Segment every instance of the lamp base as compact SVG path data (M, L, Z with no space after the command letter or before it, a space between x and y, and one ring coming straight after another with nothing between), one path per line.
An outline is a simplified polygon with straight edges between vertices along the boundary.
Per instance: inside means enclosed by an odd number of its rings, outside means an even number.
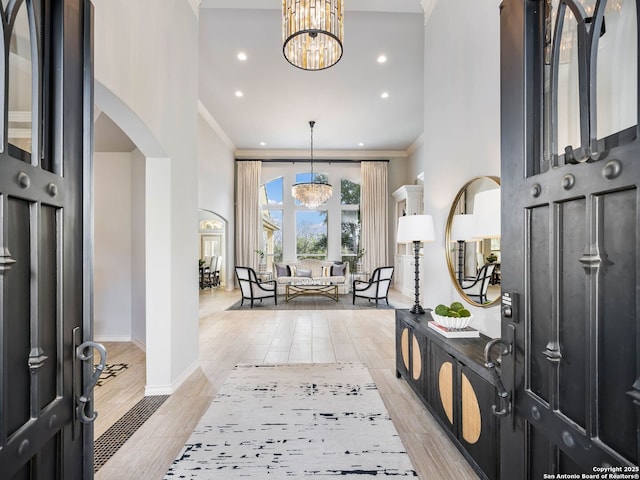
M410 313L415 314L424 314L425 312L425 311L422 306L416 303L417 304L414 304L410 311Z
M415 301L413 306L410 312L414 314L424 314L425 312L419 303L419 286L420 282L419 269L419 257L420 241L414 241L414 250L415 282Z

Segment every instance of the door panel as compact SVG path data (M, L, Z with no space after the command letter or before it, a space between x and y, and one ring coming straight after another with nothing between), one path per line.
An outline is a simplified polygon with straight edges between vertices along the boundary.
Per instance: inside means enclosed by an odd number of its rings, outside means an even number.
M502 115L502 195L502 242L502 291L513 292L518 301L515 317L502 316L503 333L516 332L511 352L503 358L502 377L513 401L511 414L501 420L501 472L503 478L539 479L545 474L593 473L593 466L637 465L640 460L638 435L640 412L640 290L638 286L640 239L640 143L638 139L638 2L563 0L535 1L505 0L501 10Z
M91 218L89 188L91 157L90 149L92 117L83 113L92 109L90 56L90 3L83 0L17 0L1 4L2 25L9 30L0 38L3 66L0 70L0 212L0 464L2 478L40 480L92 478L92 428L82 424L76 411L76 402L89 371L76 356L76 347L91 335L90 294L84 287L90 280L90 233ZM84 332L84 337L73 332Z
M558 280L559 321L558 330L558 342L562 347L563 366L558 373L559 388L558 395L558 406L560 413L584 429L586 428L586 387L584 381L577 382L573 379L584 379L586 374L585 366L589 360L585 348L585 339L587 322L572 319L586 319L586 295L587 287L584 270L580 262L586 243L586 200L582 197L557 204L557 217L556 221L559 240L557 248L558 256L558 270L555 275Z
M528 209L525 213L527 220L527 234L529 238L528 255L529 290L527 298L551 299L552 286L549 268L550 248L550 226L548 221L550 210L548 204ZM529 390L545 402L550 402L550 382L549 371L543 353L549 340L552 328L551 323L552 303L548 301L543 302L537 301L528 303L527 307L531 314L532 327L529 342L528 351L533 352L531 361L528 365Z
M28 401L30 389L30 371L25 368L30 349L30 330L23 327L30 324L30 226L29 203L20 199L8 198L6 212L8 240L8 248L16 262L6 276L3 310L5 326L4 331L12 333L3 339L3 349L6 353L4 360L4 381L11 387L11 391L5 391L5 399L7 407L2 409L2 413L7 436L14 434L30 417L30 406Z

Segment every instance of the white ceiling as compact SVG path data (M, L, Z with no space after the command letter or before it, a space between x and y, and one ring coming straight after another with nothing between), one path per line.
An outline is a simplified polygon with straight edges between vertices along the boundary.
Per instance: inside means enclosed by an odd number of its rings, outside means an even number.
M309 150L309 120L315 120L314 150L353 150L370 151L406 151L423 133L423 39L424 17L419 0L345 0L344 53L339 63L327 70L311 72L295 68L285 60L282 53L281 0L202 0L199 12L200 26L199 95L202 106L212 116L234 146L248 155L265 156L288 149ZM385 54L389 61L380 65L376 60L380 54ZM249 58L244 62L238 61L237 55L242 50ZM245 96L239 98L234 95L240 89ZM382 92L388 92L389 98L381 99Z
M309 120L315 120L314 149L320 157L370 158L405 152L423 133L423 33L424 17L419 0L345 0L344 54L339 63L324 71L310 72L295 68L284 59L282 52L280 0L202 0L199 12L199 98L201 105L237 151L235 155L259 158L307 158L309 148ZM125 134L102 112L95 124L95 151L132 151L135 147ZM249 58L241 63L236 56L242 50ZM375 60L383 53L389 59L382 65ZM245 94L240 99L234 95L239 89ZM389 98L381 99L382 92L388 92Z

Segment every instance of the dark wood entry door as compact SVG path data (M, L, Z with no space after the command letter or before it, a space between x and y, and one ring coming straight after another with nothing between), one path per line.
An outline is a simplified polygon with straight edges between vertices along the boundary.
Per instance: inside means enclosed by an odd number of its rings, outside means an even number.
M639 322L640 316L640 149L638 125L638 6L635 0L504 0L501 11L502 127L502 286L503 290L502 335L511 352L503 355L501 373L510 404L501 419L501 472L504 479L543 479L545 474L576 473L611 473L616 466L619 472L636 473L639 460L640 377Z
M78 347L91 336L90 209L92 111L91 4L82 0L11 0L1 2L2 23L0 73L0 249L0 477L8 479L69 479L92 478L92 427L82 422L89 420L90 402L82 402L84 383L94 367L78 359ZM91 354L83 348L80 355Z

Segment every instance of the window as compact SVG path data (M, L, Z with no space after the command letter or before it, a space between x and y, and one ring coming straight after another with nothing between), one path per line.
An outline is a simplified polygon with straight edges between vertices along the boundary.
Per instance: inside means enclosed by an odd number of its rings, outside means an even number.
M320 164L321 172L314 172L314 180L330 183L333 187L333 194L323 205L311 210L297 202L291 194L291 188L295 183L311 181L311 174L306 163L295 162L263 161L261 171L263 183L260 190L263 242L261 248L264 252L268 271L272 269L273 262L286 262L309 258L333 261L347 261L351 264L355 263L360 241L360 176L361 168L358 162L330 162Z
M261 202L263 206L279 205L283 205L283 179L281 176L262 185L261 194Z
M341 188L340 192L342 205L360 205L360 184L344 178L341 181Z
M328 224L326 211L310 210L300 210L296 212L296 254L298 259L311 258L326 259L328 248Z
M342 261L350 264L351 271L356 271L355 265L360 247L360 235L361 229L359 203L360 205L360 184L346 178L342 178L340 192L341 214L341 257Z
M282 261L282 253L283 249L282 238L283 213L282 209L283 203L283 190L284 181L282 177L278 177L267 182L261 186L260 197L262 208L262 250L268 271L272 269L273 262L277 262Z
M270 271L273 263L282 261L282 253L283 249L282 240L282 224L283 214L282 210L271 210L264 209L262 213L263 241L263 250L268 271Z
M358 251L360 247L360 234L361 230L360 217L360 210L342 210L341 231L341 253L342 261L350 264L350 271L356 271L355 264Z

